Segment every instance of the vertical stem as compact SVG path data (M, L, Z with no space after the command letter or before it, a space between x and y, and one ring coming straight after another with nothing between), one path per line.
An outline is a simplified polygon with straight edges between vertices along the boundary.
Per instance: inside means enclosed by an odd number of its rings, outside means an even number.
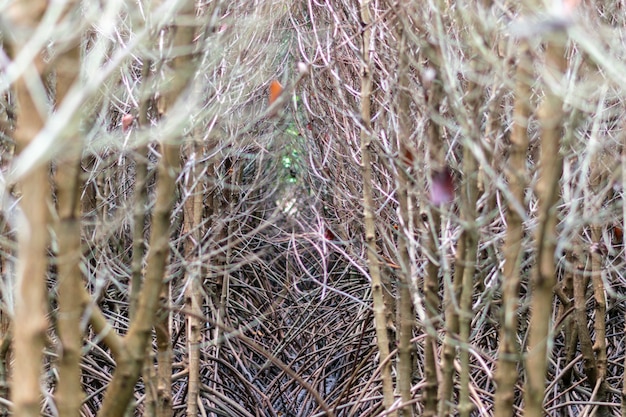
M191 184L185 185L190 196L183 206L184 214L183 233L185 240L186 278L187 286L185 294L186 309L189 313L186 318L187 324L187 335L189 370L189 377L186 413L187 417L196 417L198 413L198 397L200 390L200 357L201 323L200 318L202 313L201 308L201 268L198 260L193 258L199 255L198 250L200 246L200 226L202 219L202 197L200 183L200 166L197 162L198 153L202 148L198 145L194 144L191 151L187 153L187 160L192 160Z
M515 385L517 381L517 367L520 353L517 343L517 336L520 275L520 265L523 253L522 243L523 233L523 218L519 211L524 205L524 197L527 181L526 159L529 144L528 131L528 122L531 115L530 100L531 91L530 84L532 73L531 60L528 43L522 40L518 46L518 58L516 74L515 99L508 171L507 176L513 201L509 201L507 215L507 229L503 251L505 261L503 269L503 303L504 321L500 333L500 341L496 374L495 373L496 386L494 413L495 417L504 417L513 415L513 408L515 397Z
M149 147L148 143L140 143L135 152L135 175L133 213L133 234L131 272L131 279L129 303L129 317L131 321L135 318L142 286L144 273L144 263L146 247L145 240L145 226L148 215L148 189L147 185L148 169L148 157ZM142 63L140 102L138 112L138 121L139 129L149 128L149 107L154 102L153 95L150 91L151 85L151 70L152 60L145 56ZM148 355L145 362L142 377L145 389L146 397L144 401L145 414L156 415L157 391L157 385L152 355Z
M465 251L461 289L460 304L461 312L459 320L459 335L461 347L459 353L461 368L460 377L459 412L461 417L469 417L474 405L470 399L470 365L469 356L471 329L471 325L474 315L472 308L472 303L474 288L474 278L478 251L479 237L477 211L479 166L472 147L481 148L482 122L481 108L483 103L484 89L477 81L471 81L467 88L467 105L466 140L464 144L462 169L464 176L461 197L461 214ZM471 69L475 72L474 76L478 77L487 73L485 66L479 59L473 59L470 64Z
M136 151L135 166L135 180L133 214L133 243L131 273L130 314L131 321L133 319L136 311L143 277L143 264L145 252L145 243L144 234L146 214L148 203L148 194L146 181L148 172L148 144L141 144ZM141 78L142 82L138 120L140 128L144 128L149 126L148 110L152 99L151 95L148 95L151 60L144 57Z
M413 367L414 348L411 341L415 324L415 315L412 302L411 291L418 291L418 288L412 288L412 274L413 268L409 251L411 246L411 237L413 233L413 224L411 212L411 203L409 195L409 187L412 185L407 171L413 167L402 164L402 156L409 155L411 151L410 136L411 130L409 80L408 76L409 64L407 45L407 40L401 24L398 33L399 44L398 51L398 86L397 101L398 129L398 153L401 157L396 169L397 175L397 196L399 207L401 226L398 232L398 242L399 262L401 266L398 294L400 299L398 305L399 336L398 357L398 388L403 403L407 403L412 399L411 390ZM413 406L408 406L400 409L400 416L413 416Z
M386 324L386 310L383 297L384 288L382 281L376 241L374 213L374 203L372 185L371 150L371 141L372 137L371 126L370 104L372 89L372 78L370 58L371 38L371 17L368 0L360 0L360 7L361 18L363 26L362 53L363 64L361 76L361 117L362 127L360 132L363 186L365 237L367 249L367 260L371 280L374 316L378 346L381 364L381 374L383 389L383 406L386 411L390 409L394 401L394 391L391 367L389 341ZM389 416L395 416L395 413L390 413Z
M570 314L570 310L574 308L574 279L575 275L572 267L565 271L560 284L557 289L557 294L560 302L559 306L558 317L565 317L563 329L563 336L565 343L565 363L571 363L577 354L578 336L578 330L574 315ZM572 250L567 250L565 254L566 262L570 265L574 265L577 259ZM563 375L563 380L567 383L571 383L572 379L573 369L568 369Z
M425 308L427 332L424 338L424 360L425 384L423 397L424 405L424 416L432 416L436 415L438 406L438 400L437 396L438 388L438 378L436 352L437 337L436 336L439 300L438 289L439 283L438 276L439 268L437 264L429 257L424 280ZM435 256L438 251L438 239L441 222L441 215L434 210L431 215L432 219L431 224L434 230L430 231L430 238L427 245L431 256Z
M21 180L17 187L21 193L20 205L23 212L23 223L18 230L18 256L14 324L14 362L12 388L13 414L17 417L38 417L40 413L41 392L40 383L45 335L48 325L47 317L48 293L46 286L46 275L48 263L47 249L49 242L48 228L49 218L50 189L48 179L49 166L44 164L34 168ZM29 86L42 82L41 75L44 69L44 61L41 53L37 53L33 62L18 79L14 86L16 96L18 115L14 137L18 154L26 148L44 126L44 117L36 103L45 101L45 97L35 97ZM29 40L20 37L30 35L37 27L46 9L47 1L13 2L5 14L19 31L16 35L17 41L11 46L14 57Z
M595 354L595 364L597 380L595 384L600 384L596 397L597 401L606 401L606 397L607 385L605 380L607 373L606 319L606 292L602 275L603 264L601 251L599 248L602 243L602 227L601 220L595 220L591 226L591 238L592 242L591 259L591 277L594 299L594 319L595 341L593 345L593 351ZM589 185L591 190L590 200L595 202L592 208L594 216L600 215L602 201L595 196L600 195L600 189L606 180L606 175L602 165L601 157L596 155L592 164L592 172ZM601 409L598 415L604 415L607 411L606 407L600 406Z
M463 170L466 177L462 202L462 217L466 223L464 236L465 240L465 252L460 303L461 312L459 320L459 335L461 346L459 354L461 367L459 401L459 411L461 417L468 417L474 406L469 397L470 376L469 355L471 324L473 317L472 305L473 287L476 259L478 248L478 232L476 222L476 202L478 194L477 186L478 164L467 144L463 156Z
M82 138L75 135L69 142L63 159L58 161L55 178L58 220L55 226L56 237L58 241L57 268L58 276L58 303L59 307L57 327L61 345L59 360L59 381L56 392L56 402L60 416L79 417L83 399L80 364L82 344L82 330L80 324L86 301L83 295L84 288L80 266L82 250L81 245L80 193L82 189L82 183L80 179L82 148ZM57 103L62 104L69 90L78 80L80 64L80 54L79 39L75 39L72 46L55 59L54 63L57 69ZM67 13L76 13L76 4L69 3Z
M589 279L581 271L577 270L574 275L574 285L573 289L574 295L574 308L575 306L574 317L578 331L577 330L579 344L583 359L583 369L591 385L594 386L597 379L597 374L596 363L593 351L591 336L588 329L587 304L587 290Z
M458 345L459 319L459 303L464 272L466 245L465 233L464 229L459 236L456 251L454 275L452 285L447 284L444 287L445 327L445 336L441 362L442 381L439 387L438 417L448 417L450 414L450 401L452 394L454 383L454 374L455 372L454 361L456 357L456 349Z
M163 285L159 304L161 308L157 313L158 317L155 326L156 343L157 353L157 390L156 417L169 417L173 415L172 391L172 363L173 357L171 337L171 325L172 321L171 304L171 287L170 280L166 278L166 282Z
M441 302L439 294L439 265L435 260L440 252L439 247L441 223L441 213L437 210L431 210L429 226L427 230L427 238L426 249L429 254L423 285L426 319L424 325L426 329L426 335L424 339L424 360L425 384L423 393L424 411L423 415L427 417L436 415L438 407L438 394L439 386L437 360L436 354L437 338L436 332L439 326L439 310ZM426 54L430 59L435 71L434 79L428 83L432 87L426 92L428 108L428 119L427 135L429 158L432 171L447 169L445 162L445 153L442 147L442 143L440 127L434 119L439 116L442 91L441 69L436 65L440 62L441 52L437 43L429 43L425 49Z
M547 365L550 323L552 315L553 291L556 281L556 264L555 260L557 215L556 207L559 196L559 180L562 174L563 164L560 148L560 140L562 133L563 103L558 92L553 91L546 85L545 97L538 111L538 116L541 128L541 152L539 164L540 176L537 184L538 204L538 223L536 236L537 260L532 279L532 290L529 347L526 364L527 378L525 389L525 417L540 417L544 415L543 403ZM563 77L566 66L564 46L554 42L547 43L545 72L551 82L558 83Z

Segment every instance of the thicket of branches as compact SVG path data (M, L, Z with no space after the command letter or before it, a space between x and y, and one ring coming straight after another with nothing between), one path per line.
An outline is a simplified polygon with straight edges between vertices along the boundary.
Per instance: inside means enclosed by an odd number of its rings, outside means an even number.
M48 2L41 0L0 6L1 62L1 288L0 405L3 415L119 416L123 415L344 416L626 415L624 320L624 107L623 102L625 5L621 2L565 1L543 6L530 1L411 2L364 1L298 2L272 1Z

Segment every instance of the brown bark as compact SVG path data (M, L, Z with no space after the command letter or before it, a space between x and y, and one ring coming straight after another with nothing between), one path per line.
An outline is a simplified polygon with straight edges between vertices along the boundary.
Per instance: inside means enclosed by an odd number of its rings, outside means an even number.
M565 342L565 363L571 363L577 354L578 332L575 317L572 313L574 310L574 270L568 268L564 273L561 283L557 288L557 296L560 301L558 315L560 322L562 317L566 316L564 320L563 335ZM566 261L569 265L574 265L577 260L572 251L568 250L565 255ZM571 382L573 369L570 367L563 375L563 379L567 385Z
M144 233L148 202L148 193L146 181L148 172L148 165L147 161L148 149L148 144L143 144L136 149L135 168L135 181L133 219L133 244L131 270L130 307L130 318L133 319L136 311L143 278L143 265L145 253L145 242ZM148 58L144 58L142 70L142 91L138 117L138 123L140 128L149 126L149 106L153 101L153 97L149 93L151 60Z
M61 344L59 359L59 381L56 392L56 403L60 416L79 417L84 394L82 391L80 366L82 343L81 317L88 301L83 297L84 285L80 266L81 260L81 213L80 194L82 189L81 172L82 138L74 134L69 141L64 157L58 160L55 177L57 204L57 222L55 226L56 237L58 241L57 268L58 274L58 301L59 309L57 327ZM80 52L79 39L76 38L62 54L55 59L54 64L57 69L57 105L61 105L70 89L78 80L80 64ZM76 11L76 4L70 3L67 10L68 15Z
M459 334L460 344L459 356L461 368L460 375L459 406L458 406L460 417L469 417L474 407L470 397L470 366L469 353L471 326L474 315L472 307L472 302L474 290L474 280L478 252L479 238L477 203L479 195L478 187L479 165L472 147L481 148L482 130L481 126L482 120L481 109L483 102L484 91L481 85L473 81L467 86L467 121L464 126L466 140L464 144L462 170L464 178L461 188L460 206L465 251L460 300ZM471 67L477 77L486 73L485 65L477 59L471 62Z
M460 298L464 270L466 247L465 231L462 231L459 237L456 249L456 254L454 263L455 267L452 284L444 286L445 331L445 337L442 351L441 364L442 381L439 387L438 417L448 417L450 414L450 402L454 385L454 379L455 371L454 362L456 358L456 350L458 345Z
M145 238L146 219L150 216L147 209L149 205L147 179L148 175L148 160L149 146L147 142L139 145L135 152L135 178L133 212L133 236L129 306L129 317L131 322L135 317L144 276L144 264L146 248ZM140 129L149 127L149 108L155 102L153 93L149 91L153 83L150 68L153 62L149 57L144 57L141 77L142 81L138 117L138 124ZM156 415L156 405L158 397L157 388L157 380L154 369L152 356L148 355L145 362L142 378L145 387L146 397L144 403L144 409L147 415Z
M438 338L436 334L440 324L439 310L441 302L439 295L439 265L434 261L438 258L441 223L441 214L437 208L433 208L429 214L429 220L426 226L427 238L426 248L429 254L423 286L426 317L424 325L427 334L424 340L424 376L425 382L423 397L425 417L437 415L439 382L438 378L439 370L437 365L436 348ZM428 107L428 118L427 136L429 159L432 171L441 171L446 169L445 158L445 153L442 147L441 130L434 118L439 117L440 107L440 101L442 97L442 83L440 69L436 66L434 79L427 83L431 86L426 91ZM439 63L440 51L438 45L432 44L425 50L434 64Z
M398 389L403 403L409 403L412 397L411 390L414 365L414 348L411 340L416 322L412 299L412 292L417 294L419 290L413 283L413 268L409 251L416 249L411 243L413 232L413 223L412 203L409 191L412 185L408 172L413 168L400 158L396 167L397 177L397 199L399 204L400 226L398 233L398 245L399 261L401 268L398 294L399 298L398 307L399 340L398 349ZM398 72L397 112L398 116L398 154L402 156L407 155L411 152L410 138L412 127L410 116L410 105L411 101L408 76L409 66L409 52L407 48L407 40L401 26L398 32L399 43L398 54L399 63ZM405 406L398 411L400 416L413 416L413 406Z
M537 184L538 206L538 222L536 236L537 260L532 279L532 290L529 346L526 364L527 378L525 389L525 417L540 417L544 415L543 406L548 354L547 348L552 314L553 292L556 282L556 263L555 259L557 214L556 207L559 197L559 183L562 173L563 166L560 150L560 140L562 135L563 105L561 97L544 83L546 89L545 96L538 112L538 116L541 128L541 153L539 162L540 176ZM545 55L546 62L544 70L545 74L553 82L558 82L562 79L566 66L564 46L555 40L547 44Z
M187 401L186 416L191 417L198 416L198 397L200 389L200 375L201 323L200 318L202 314L201 306L202 302L201 288L202 270L193 259L198 253L201 235L200 231L202 218L202 183L200 179L200 165L196 163L192 167L191 182L185 184L185 188L190 196L185 203L183 208L184 212L183 235L186 236L184 254L188 264L185 275L186 286L185 295L185 306L188 313L186 319L189 379L187 391ZM194 143L191 150L186 152L187 161L198 157L202 147Z
M23 224L18 230L18 256L13 348L14 352L13 378L11 388L14 416L19 417L35 417L40 415L40 404L41 398L40 381L45 335L48 325L47 317L48 295L46 284L46 276L48 261L47 251L49 240L48 236L50 192L48 177L49 166L44 164L33 168L22 178L17 187L21 193L20 205L23 213ZM40 82L45 67L41 52L35 54L34 61L27 71L20 76L14 85L15 96L17 103L17 121L14 136L18 156L30 144L43 127L45 121L37 102L41 103L46 98L33 96L31 90L27 87L28 82ZM13 57L19 52L38 25L47 5L47 1L13 2L5 14L13 26L16 40L11 47Z
M591 337L587 326L588 322L587 311L587 288L589 280L584 275L581 271L576 271L574 277L573 283L574 295L574 312L577 329L578 340L580 344L580 348L583 358L583 368L591 386L595 385L597 379L596 364L595 358L593 350Z
M161 308L157 314L157 320L155 324L156 343L157 353L157 386L156 417L169 417L173 415L172 390L172 361L173 357L171 337L171 287L168 279L162 290L159 304Z
M459 355L461 367L460 377L459 410L461 417L468 417L474 406L469 398L470 390L470 371L469 354L471 323L474 316L472 309L473 284L478 246L478 233L476 219L476 203L478 196L477 182L478 170L477 162L467 144L463 156L463 170L466 177L464 184L464 195L461 199L462 205L461 212L466 225L464 234L465 242L465 253L460 304L461 311L459 321L459 335L461 346Z
M602 231L602 221L595 221L591 226L591 247L590 262L591 278L594 300L594 319L595 341L592 347L595 357L595 372L597 380L592 386L598 386L595 401L606 402L607 386L606 378L608 365L607 358L606 327L606 303L607 295L603 279ZM600 215L602 200L592 197L600 194L602 185L606 180L606 171L602 168L602 156L596 155L592 164L592 171L589 185L591 193L587 200L597 200L592 208L596 216ZM598 415L602 417L607 416L609 411L607 407L599 406Z
M523 254L522 238L524 234L522 214L519 210L524 210L524 196L527 184L526 158L529 144L528 131L528 123L531 115L530 100L531 91L530 86L532 74L529 46L526 41L521 41L518 47L513 125L511 137L509 168L507 176L513 201L509 201L507 215L507 230L503 250L505 261L503 269L503 310L504 318L500 333L497 368L495 376L496 386L494 413L495 417L505 417L514 415L515 386L518 379L517 370L520 354L517 338L520 277L520 265Z
M383 398L383 406L386 411L390 410L394 400L394 384L392 379L389 341L387 326L387 313L384 301L384 288L378 256L378 250L376 242L376 228L374 216L374 204L372 184L371 151L371 143L372 139L370 110L372 89L372 67L370 61L370 51L372 47L371 28L368 26L372 23L369 1L360 0L360 13L364 28L362 35L362 51L363 65L361 71L361 118L363 125L360 136L361 140L361 157L363 188L363 201L365 236L365 240L367 248L367 262L371 279L374 316L381 371ZM395 417L396 412L390 412L388 416Z

